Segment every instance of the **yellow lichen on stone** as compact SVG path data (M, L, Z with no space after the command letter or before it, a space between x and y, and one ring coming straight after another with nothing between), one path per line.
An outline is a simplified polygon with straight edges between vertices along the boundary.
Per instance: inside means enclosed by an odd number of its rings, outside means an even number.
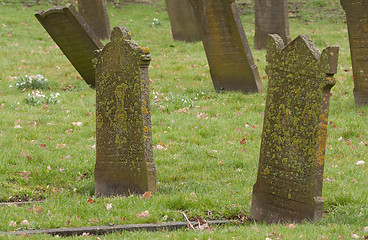
M98 114L96 117L96 128L97 130L102 128L103 124L103 118L102 114Z
M150 53L150 49L147 47L140 47L142 54L149 54Z

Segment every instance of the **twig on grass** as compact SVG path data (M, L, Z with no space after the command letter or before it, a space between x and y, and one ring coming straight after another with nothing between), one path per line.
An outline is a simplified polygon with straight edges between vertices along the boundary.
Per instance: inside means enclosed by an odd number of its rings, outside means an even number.
M192 230L196 230L189 220L184 212L181 213L184 215L186 222L187 220L188 225Z

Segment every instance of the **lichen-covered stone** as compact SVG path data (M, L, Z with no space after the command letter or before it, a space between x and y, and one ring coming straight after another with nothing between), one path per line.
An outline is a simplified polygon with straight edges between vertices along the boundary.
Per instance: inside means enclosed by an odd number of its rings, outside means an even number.
M358 105L368 105L368 1L362 0L339 0L342 6L346 13L346 16L348 29L350 44L350 48L353 71L354 85L354 93L355 103Z
M110 34L110 26L107 8L107 0L78 0L78 8L79 12L84 19L91 28L95 34L99 39L108 39Z
M288 4L287 0L255 0L255 26L254 45L255 49L267 49L268 34L278 34L283 40L285 44L290 42L289 28L288 15Z
M188 41L188 42L201 40L201 36L198 27L193 8L189 1L190 0L165 0L171 26L171 29L174 40L184 41Z
M96 37L92 30L71 4L68 4L64 7L54 7L45 11L38 11L35 15L36 17L59 47L64 54L83 78L87 84L94 88L95 85L95 72L92 60L94 57L94 51L103 48L102 44Z
M156 190L156 182L155 167L152 150L152 136L150 112L148 66L151 59L148 48L139 47L131 38L131 34L127 28L115 27L111 35L111 41L101 50L97 52L95 61L96 67L96 148L95 183L96 194L105 196L116 195L128 195L134 193L142 193Z
M288 45L284 47L283 40L277 35L270 35L268 44L267 59L268 65L266 69L269 79L258 172L257 181L253 188L253 193L251 214L254 219L269 222L300 222L304 220L317 220L322 218L323 208L322 189L323 171L327 133L328 113L330 90L335 83L334 74L336 73L338 56L338 47L328 47L321 54L307 35L302 35L298 37Z
M194 10L209 64L212 80L216 91L229 90L234 90L248 92L263 92L263 89L258 70L254 62L235 2L234 0L190 0Z

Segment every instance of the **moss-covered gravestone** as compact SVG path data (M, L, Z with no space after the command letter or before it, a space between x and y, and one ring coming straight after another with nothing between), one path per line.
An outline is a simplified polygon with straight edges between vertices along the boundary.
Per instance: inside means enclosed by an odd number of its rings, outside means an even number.
M267 59L268 65L266 69L269 79L259 164L257 180L253 188L251 215L255 220L263 220L269 223L278 222L300 222L304 220L317 220L322 218L323 209L322 188L329 106L330 89L335 83L334 75L337 69L338 55L338 47L328 47L321 54L307 35L301 35L285 47L283 41L278 35L270 35L267 53Z
M235 0L190 0L193 6L199 28L209 64L210 72L214 86L217 91L228 90L235 90L247 92L262 92L263 89L258 70L254 62L235 2Z
M289 28L288 15L288 4L287 0L255 0L255 26L254 45L255 49L267 49L268 34L278 34L283 40L285 44L290 42Z
M357 105L364 105L368 104L368 1L364 0L340 0L342 6L346 12L346 16L349 36L350 44L350 48L353 71L354 85L354 95L355 101Z
M174 40L185 41L196 41L201 40L201 37L195 17L193 8L189 1L190 0L166 0L166 4L171 26L171 29Z
M38 11L35 15L36 17L59 47L64 54L86 82L88 84L93 87L95 86L95 72L92 60L94 57L94 51L102 48L103 46L101 42L96 38L92 30L71 4L68 4L64 7L54 7L45 11Z
M142 193L156 190L156 184L155 165L153 160L150 109L148 67L151 59L148 48L139 47L135 42L131 40L131 35L128 29L115 27L111 35L111 41L101 50L97 52L95 61L96 67L96 150L95 183L96 194L105 196L116 195L126 195L134 193Z
M109 38L110 30L110 26L108 13L107 8L107 1L105 0L78 0L78 8L79 12L84 19L87 23L92 29L97 37L100 39L107 39Z

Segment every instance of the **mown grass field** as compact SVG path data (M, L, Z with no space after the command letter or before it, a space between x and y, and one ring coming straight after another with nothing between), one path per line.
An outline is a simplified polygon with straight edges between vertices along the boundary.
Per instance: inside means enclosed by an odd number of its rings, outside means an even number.
M34 16L35 11L52 7L55 2L17 1L0 1L0 165L0 202L45 200L41 203L19 207L0 206L0 231L121 224L184 221L182 211L190 218L200 216L206 219L235 219L239 216L249 216L252 191L256 178L266 94L247 94L236 92L218 93L214 91L204 50L201 42L189 43L173 41L170 32L170 24L163 0L150 3L127 3L123 1L109 2L110 26L126 26L131 30L133 39L140 45L151 48L152 61L149 68L151 83L150 87L154 152L157 174L157 191L148 200L137 196L106 198L95 198L94 193L95 131L95 90L89 88L39 23ZM319 49L334 45L340 46L339 69L331 97L323 192L325 213L323 220L315 223L268 225L262 223L248 222L240 226L224 226L201 232L186 230L174 231L119 233L98 237L109 239L327 239L349 239L368 235L368 217L367 164L357 165L357 161L367 161L368 151L368 107L358 107L354 105L352 72L347 28L343 12L338 1L313 1L306 2L290 1L290 32L293 39L300 34L308 34ZM15 86L17 77L41 74L50 81L49 88L41 91L46 95L60 93L60 103L31 105L25 102L31 90L20 91ZM253 51L254 17L250 1L239 1L243 24L264 85L267 90L265 51ZM49 239L51 236L33 236L26 239ZM97 239L96 236L83 236L72 239ZM138 217L144 211L149 211L149 217ZM1 235L0 239L15 239L16 237ZM155 17L160 24L152 24Z

